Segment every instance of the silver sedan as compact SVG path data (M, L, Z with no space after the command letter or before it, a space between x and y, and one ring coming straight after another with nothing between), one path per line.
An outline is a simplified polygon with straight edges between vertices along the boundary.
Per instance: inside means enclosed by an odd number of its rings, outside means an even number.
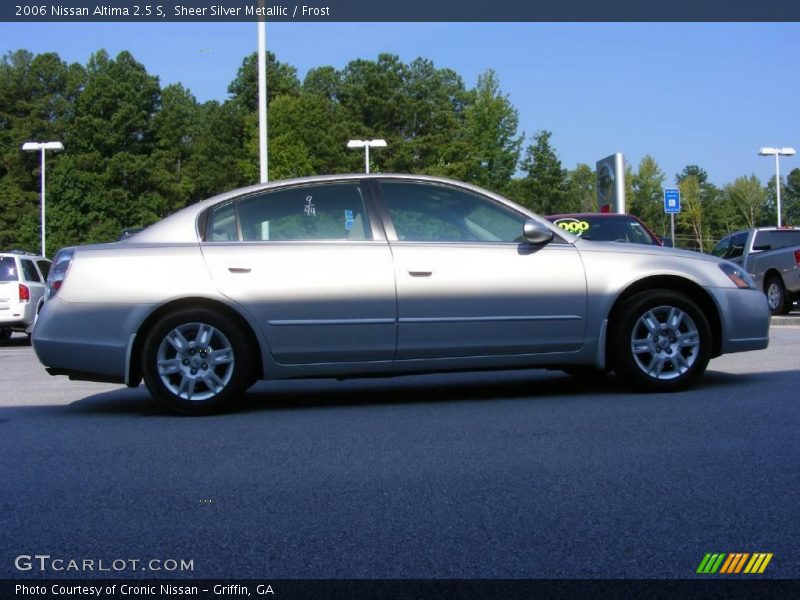
M504 198L467 184L434 177L380 174L314 177L248 187L199 202L118 243L69 248L58 252L48 282L48 297L32 335L35 352L51 374L136 385L143 379L153 396L175 411L197 414L224 410L258 379L365 376L443 371L520 368L559 368L574 373L614 371L634 387L659 392L683 390L701 377L710 358L726 353L763 349L768 345L769 313L765 297L739 267L708 255L657 247L582 240Z

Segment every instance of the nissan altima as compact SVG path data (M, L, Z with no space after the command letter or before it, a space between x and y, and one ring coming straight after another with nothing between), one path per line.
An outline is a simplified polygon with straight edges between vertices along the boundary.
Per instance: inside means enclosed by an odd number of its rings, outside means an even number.
M135 387L143 380L152 395L172 410L194 415L225 410L259 379L372 376L443 371L557 367L574 373L614 371L633 387L654 392L680 391L700 379L712 356L766 348L770 315L765 298L739 266L707 255L664 248L594 242L580 238L500 196L468 184L426 176L372 174L327 176L281 181L240 189L194 204L118 243L72 247L57 252L48 280L47 299L33 331L33 347L50 374L79 379L120 382Z

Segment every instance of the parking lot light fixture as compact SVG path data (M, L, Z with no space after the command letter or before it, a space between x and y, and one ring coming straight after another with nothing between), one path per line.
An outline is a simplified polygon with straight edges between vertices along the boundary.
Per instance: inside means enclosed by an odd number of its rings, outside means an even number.
M22 145L22 151L40 151L41 161L41 256L46 257L45 203L45 172L46 164L45 155L47 150L60 151L64 149L63 143L56 141L49 141L47 142L27 142Z
M780 156L792 156L796 154L796 149L789 147L778 148L776 147L762 147L759 151L759 155L764 156L775 155L775 163L776 175L775 174L776 189L777 226L782 227L782 219L780 182L779 159Z
M349 140L347 146L349 148L365 148L365 172L370 174L369 159L369 148L372 147L378 148L379 147L387 147L387 142L383 139L375 139L371 140Z

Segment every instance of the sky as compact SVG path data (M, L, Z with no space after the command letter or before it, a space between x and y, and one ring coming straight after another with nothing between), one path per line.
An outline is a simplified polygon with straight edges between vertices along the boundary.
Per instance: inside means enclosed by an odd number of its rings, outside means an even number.
M437 67L454 69L470 88L487 68L498 72L501 88L519 112L519 129L530 138L539 130L552 131L551 142L566 169L581 163L589 164L618 151L635 170L644 155L652 155L666 174L668 185L687 164L697 164L707 171L711 182L721 186L739 177L754 174L763 182L775 175L774 159L757 155L760 146L800 147L800 23L267 23L267 46L280 60L296 67L301 80L309 69L328 64L340 69L353 59L374 59L382 52L394 53L407 63L417 57L430 58ZM227 99L227 87L245 56L257 49L257 29L254 23L9 23L0 24L0 54L24 48L35 53L55 51L66 61L85 64L92 53L104 47L113 56L126 49L163 85L180 82L201 101ZM800 167L800 156L781 158L781 173Z

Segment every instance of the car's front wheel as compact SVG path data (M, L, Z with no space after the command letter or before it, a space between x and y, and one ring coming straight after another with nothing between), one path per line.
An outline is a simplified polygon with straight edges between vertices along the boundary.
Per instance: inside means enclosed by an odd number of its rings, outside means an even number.
M667 392L682 390L694 383L704 372L710 359L712 335L708 320L698 305L684 294L670 290L654 290L635 295L622 305L612 326L612 346L615 356L615 369L620 376L636 387L646 391Z
M205 308L180 310L162 317L148 333L143 344L142 365L143 378L152 395L172 410L187 414L209 414L230 406L241 396L252 380L252 358L247 349L247 340L240 327L226 315Z

